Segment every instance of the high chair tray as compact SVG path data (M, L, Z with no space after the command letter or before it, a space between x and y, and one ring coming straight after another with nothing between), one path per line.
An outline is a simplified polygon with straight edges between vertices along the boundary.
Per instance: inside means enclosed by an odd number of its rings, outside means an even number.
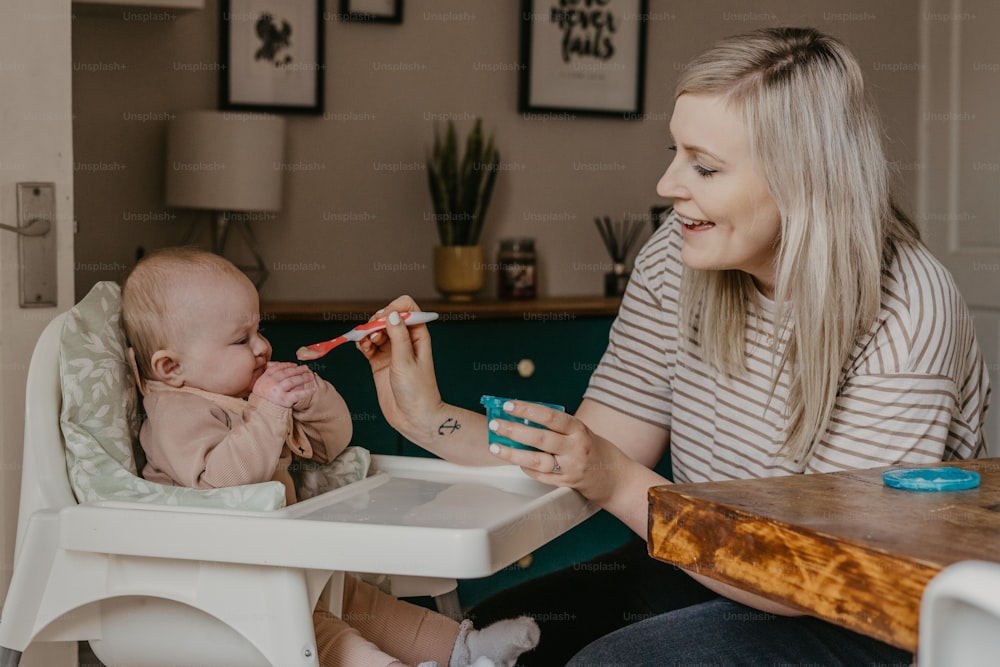
M460 578L484 577L510 564L585 520L598 509L572 489L549 486L531 479L515 466L479 467L458 466L437 459L373 455L372 473L364 480L280 510L292 517L308 521L332 522L366 530L366 559L375 566L371 571L402 573L392 562L401 558L409 574L436 575ZM417 566L429 568L424 572L414 572Z
M111 541L116 553L143 554L192 559L278 564L290 566L459 579L489 576L594 515L598 508L572 489L545 485L530 478L515 466L466 467L431 458L373 456L370 477L274 512L250 512L114 503L78 506L65 509L79 515L80 520L66 523L64 548L107 551ZM170 540L153 527L158 523L152 512L171 513ZM176 546L182 519L185 544ZM269 522L263 534L261 521Z

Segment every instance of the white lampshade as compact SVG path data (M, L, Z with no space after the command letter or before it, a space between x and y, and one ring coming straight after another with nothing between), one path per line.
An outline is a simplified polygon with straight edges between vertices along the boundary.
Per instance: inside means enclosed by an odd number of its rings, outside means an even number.
M222 211L278 211L281 205L284 146L284 119L276 116L213 111L181 112L169 122L167 134L166 199L167 206Z

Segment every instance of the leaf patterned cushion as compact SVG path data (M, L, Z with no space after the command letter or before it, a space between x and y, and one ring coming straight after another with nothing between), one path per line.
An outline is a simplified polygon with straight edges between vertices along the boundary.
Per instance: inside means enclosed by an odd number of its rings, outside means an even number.
M138 476L135 456L139 424L137 390L125 352L126 348L121 320L120 287L113 282L98 282L67 315L61 336L59 364L62 386L61 427L66 444L67 464L71 485L79 502L122 501L266 511L284 506L284 487L279 481L216 489L202 490L151 483ZM312 485L324 491L367 476L370 458L367 450L352 446L334 462L316 472L323 480Z

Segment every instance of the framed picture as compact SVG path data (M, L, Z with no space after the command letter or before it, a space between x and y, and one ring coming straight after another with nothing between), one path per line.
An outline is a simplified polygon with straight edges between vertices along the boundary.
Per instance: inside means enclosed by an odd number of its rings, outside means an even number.
M340 8L339 12L341 20L353 22L402 23L403 11L403 0L340 0Z
M594 0L586 2L557 2L538 0L521 0L521 62L519 84L519 112L555 112L637 119L643 115L643 105L647 16L647 0Z
M226 110L242 110L275 113L287 112L320 114L323 110L323 0L221 0L220 65L220 108Z

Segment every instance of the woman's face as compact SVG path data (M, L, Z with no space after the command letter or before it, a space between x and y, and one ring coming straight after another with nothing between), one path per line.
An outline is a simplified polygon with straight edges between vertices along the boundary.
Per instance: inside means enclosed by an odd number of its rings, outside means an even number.
M681 218L683 239L682 260L688 267L705 270L737 269L752 275L763 295L773 299L776 258L779 244L781 215L769 192L762 166L751 157L748 131L739 115L727 107L721 95L683 94L676 101L670 129L675 145L676 155L657 185L657 194L673 199L674 209Z

